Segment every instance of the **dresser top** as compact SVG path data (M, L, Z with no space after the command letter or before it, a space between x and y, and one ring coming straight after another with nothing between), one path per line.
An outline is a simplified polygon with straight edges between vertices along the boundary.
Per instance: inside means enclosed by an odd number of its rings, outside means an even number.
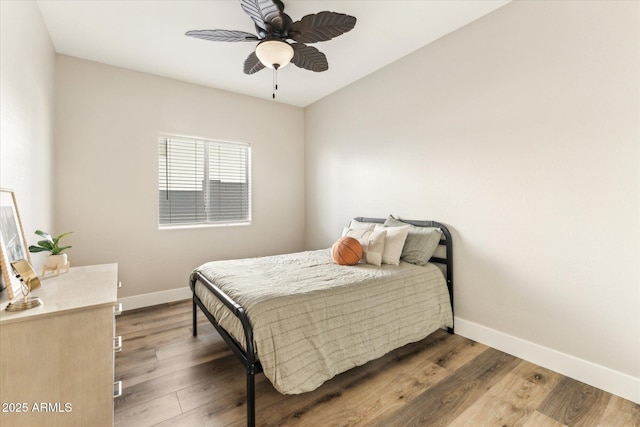
M114 306L117 300L117 263L69 268L69 273L62 273L58 276L50 274L40 279L42 286L31 293L31 296L41 298L43 302L42 306L23 311L9 312L5 310L9 302L4 299L0 304L0 325L10 323L28 320L36 317L53 315L68 311L77 311L100 306ZM21 294L14 301L22 300Z

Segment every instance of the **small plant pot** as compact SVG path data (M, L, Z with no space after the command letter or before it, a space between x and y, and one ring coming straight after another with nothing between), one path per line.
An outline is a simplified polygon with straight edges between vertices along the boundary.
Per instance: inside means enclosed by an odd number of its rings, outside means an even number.
M49 269L54 269L61 268L65 267L68 261L67 254L63 253L64 254L53 255L49 255L45 260L44 265Z

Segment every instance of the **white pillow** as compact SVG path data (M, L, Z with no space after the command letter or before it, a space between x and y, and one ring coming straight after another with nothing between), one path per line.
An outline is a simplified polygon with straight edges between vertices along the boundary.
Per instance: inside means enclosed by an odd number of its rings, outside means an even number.
M366 263L378 266L380 266L382 262L382 254L384 253L384 249L387 230L375 230L357 229L345 228L343 232L343 236L348 236L357 239L361 245L363 250L363 259Z
M410 227L409 225L401 227L386 227L381 224L377 224L374 230L384 230L387 232L382 260L382 264L399 265L400 259L405 242L409 232Z
M357 229L374 230L375 226L381 224L366 222L361 222L354 219L350 222L349 228L352 229Z

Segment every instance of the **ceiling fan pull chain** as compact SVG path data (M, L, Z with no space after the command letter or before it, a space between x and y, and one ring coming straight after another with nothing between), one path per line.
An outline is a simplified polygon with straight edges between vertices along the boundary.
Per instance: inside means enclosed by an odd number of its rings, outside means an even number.
M278 64L274 64L273 71L272 83L273 85L272 98L275 99L275 93L278 89L277 76Z

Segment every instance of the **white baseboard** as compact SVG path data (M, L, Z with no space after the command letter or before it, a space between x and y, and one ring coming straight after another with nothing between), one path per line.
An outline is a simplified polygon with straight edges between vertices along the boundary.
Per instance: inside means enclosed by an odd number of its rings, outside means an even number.
M640 403L640 379L552 349L508 335L496 330L456 317L455 322L455 333L507 353L593 386L636 403Z
M189 299L192 297L192 293L189 287L185 286L186 287L150 293L129 297L119 298L117 302L122 303L124 311L151 306L156 305Z

